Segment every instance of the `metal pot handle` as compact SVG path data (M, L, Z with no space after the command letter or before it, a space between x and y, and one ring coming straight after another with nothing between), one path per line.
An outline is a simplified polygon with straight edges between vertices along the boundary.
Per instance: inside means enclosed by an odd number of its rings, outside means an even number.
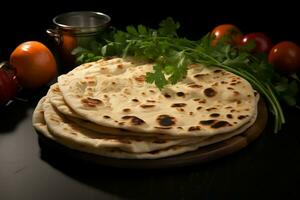
M62 43L62 34L58 31L60 30L52 29L47 29L46 32L48 35L54 38L58 45Z

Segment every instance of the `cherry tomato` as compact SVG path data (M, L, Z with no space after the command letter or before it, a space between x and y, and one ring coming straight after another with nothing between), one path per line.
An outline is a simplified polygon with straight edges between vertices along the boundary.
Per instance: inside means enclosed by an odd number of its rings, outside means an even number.
M15 96L17 92L17 84L15 76L9 71L3 70L5 69L0 69L0 105L3 105Z
M277 44L273 47L269 53L268 58L269 62L274 65L275 68L279 71L285 73L293 73L300 72L300 47L294 43L289 41L284 41Z
M212 45L216 45L218 41L222 41L222 38L226 40L224 42L231 44L235 46L240 44L241 41L243 36L240 30L235 26L231 24L224 24L218 26L213 29L212 34L215 37L212 42ZM226 38L227 37L229 38Z
M242 40L241 44L244 45L248 43L250 42L248 41L254 41L256 45L254 49L253 48L253 52L261 52L268 53L272 47L273 46L271 41L264 33L260 32L253 32L255 33L250 33L245 35Z

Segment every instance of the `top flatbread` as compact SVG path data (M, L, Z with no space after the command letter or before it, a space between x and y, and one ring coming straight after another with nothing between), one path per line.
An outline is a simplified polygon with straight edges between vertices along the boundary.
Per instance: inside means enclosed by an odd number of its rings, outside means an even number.
M127 129L132 131L158 133L177 136L207 136L229 132L235 130L248 122L253 117L257 105L255 99L255 94L250 84L242 78L231 73L215 67L204 67L200 65L191 65L186 78L175 85L170 85L166 87L161 91L154 85L145 82L145 73L152 71L152 64L139 64L119 58L109 60L101 60L97 62L91 63L83 69L77 69L72 71L65 75L58 76L58 85L67 104L71 109L83 118L103 126Z

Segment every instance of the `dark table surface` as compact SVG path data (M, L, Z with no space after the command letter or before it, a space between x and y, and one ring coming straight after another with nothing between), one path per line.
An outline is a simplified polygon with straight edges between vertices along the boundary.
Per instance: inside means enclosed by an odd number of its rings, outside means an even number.
M244 149L232 155L204 164L175 169L157 170L128 170L103 167L64 157L55 152L47 151L39 146L37 135L32 127L31 120L33 110L39 98L46 93L47 87L23 96L27 101L15 101L8 106L0 108L0 200L20 199L24 200L72 199L186 199L256 199L260 198L275 199L299 199L300 173L300 135L299 130L300 114L298 110L285 108L287 122L279 134L272 133L272 117L269 122L264 132L256 141ZM178 5L170 9L157 3L146 10L133 8L127 5L128 12L121 7L115 8L113 3L100 4L95 3L75 5L62 4L58 8L53 5L61 2L55 1L51 7L45 8L40 3L36 5L39 9L26 5L15 6L12 2L8 2L10 8L14 7L16 12L1 13L0 19L2 24L8 31L3 32L0 41L1 53L0 57L6 59L13 48L18 44L26 40L40 40L48 44L52 42L44 33L45 29L50 26L52 17L60 13L73 10L99 10L107 13L112 16L114 24L118 26L141 23L154 24L167 16L173 16L185 26L185 31L192 37L204 34L217 24L228 22L235 23L246 32L257 31L264 31L270 34L273 40L291 40L299 42L299 29L294 26L297 22L297 10L294 4L279 4L272 8L265 6L257 8L258 4L252 5L249 10L229 8L223 9L226 4L214 7L213 13L195 5L185 6ZM13 13L17 18L9 18ZM288 13L283 15L282 10Z

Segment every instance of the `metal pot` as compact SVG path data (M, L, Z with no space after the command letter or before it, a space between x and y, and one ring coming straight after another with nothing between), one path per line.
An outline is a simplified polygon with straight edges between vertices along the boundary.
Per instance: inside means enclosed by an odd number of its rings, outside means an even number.
M111 18L107 15L103 13L90 11L79 11L75 12L70 12L59 15L53 18L53 22L56 28L46 30L47 34L54 38L58 46L58 49L60 53L60 57L63 65L74 66L75 62L75 58L71 53L75 48L79 46L84 47L88 47L91 41L95 40L97 36L107 28L110 22Z

